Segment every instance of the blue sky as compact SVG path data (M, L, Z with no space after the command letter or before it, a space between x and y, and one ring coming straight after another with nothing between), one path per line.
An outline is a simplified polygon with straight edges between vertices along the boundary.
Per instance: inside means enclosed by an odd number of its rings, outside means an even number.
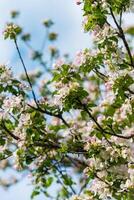
M51 18L55 23L54 30L59 33L58 46L63 53L69 53L73 56L75 52L86 47L91 46L91 40L89 34L84 34L81 26L82 18L82 14L79 6L75 6L74 0L15 0L0 0L0 64L7 63L13 67L14 71L18 71L19 61L17 58L16 52L11 41L3 41L2 31L6 22L10 19L9 14L11 10L19 10L21 13L19 23L23 25L25 32L32 32L35 47L37 47L43 36L42 28L41 23L44 19ZM1 200L30 200L30 195L32 188L30 185L30 181L26 178L18 184L12 187L7 191L0 188ZM128 21L127 19L127 24L131 24L133 19L133 15L129 15ZM38 200L42 200L42 196L35 199ZM25 54L25 50L23 50L23 54ZM29 61L27 60L27 61L29 65Z
M82 29L81 26L82 16L81 11L79 7L75 5L74 0L44 0L46 1L38 0L25 0L21 1L15 0L0 0L0 29L1 30L3 29L5 22L9 21L9 11L14 9L19 10L21 11L21 15L19 21L25 28L23 29L27 32L31 31L35 40L35 44L36 46L38 42L37 37L39 41L42 36L42 28L41 24L43 20L44 19L48 18L52 18L53 19L55 23L54 30L58 32L59 34L58 46L63 50L61 51L67 53L65 52L71 51L72 54L81 48L88 47L90 44L89 39L88 41L89 36L88 34L84 34ZM1 32L0 30L0 48L1 46L3 54L0 54L0 60L3 62L8 62L12 63L14 51L11 51L12 47L12 45L11 41L3 41L2 38Z
M63 53L69 53L73 56L75 52L86 47L91 46L91 40L89 40L89 34L84 34L81 25L82 19L82 15L80 7L75 5L75 0L43 0L45 1L39 0L0 0L0 64L7 63L13 67L14 72L18 72L19 62L15 49L12 42L7 40L5 42L3 39L2 32L4 28L6 22L9 22L10 18L10 10L19 10L21 13L20 18L18 22L20 24L24 27L25 32L31 32L33 36L34 46L38 48L38 45L42 40L44 34L42 31L42 27L41 22L42 24L43 19L51 18L55 23L53 30L57 32L59 36L57 44L60 49ZM1 200L30 200L30 195L32 190L32 186L30 185L30 181L28 178L24 178L21 182L16 185L12 187L7 191L0 188ZM23 49L23 53L26 58L27 52L25 54L25 49ZM29 66L28 57L25 64ZM42 196L36 198L36 200L42 199Z

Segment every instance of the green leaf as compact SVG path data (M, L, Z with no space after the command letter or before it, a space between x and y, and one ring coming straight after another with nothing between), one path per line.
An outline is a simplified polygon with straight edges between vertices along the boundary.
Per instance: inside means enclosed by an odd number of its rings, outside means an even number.
M33 199L40 194L40 191L36 190L34 190L31 195L31 199Z

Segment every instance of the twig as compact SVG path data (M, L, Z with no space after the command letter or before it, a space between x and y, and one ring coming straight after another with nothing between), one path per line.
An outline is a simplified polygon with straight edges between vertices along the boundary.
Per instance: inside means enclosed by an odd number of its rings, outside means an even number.
M21 62L25 72L27 80L31 89L34 100L38 108L38 101L37 103L35 92L34 92L32 84L28 74L27 69L24 62L22 57L21 54L20 50L19 49L18 44L16 39L14 39L15 46L16 48Z
M6 126L3 120L3 124L1 126L12 138L16 140L20 140L20 138L19 137L15 135L10 131L9 130Z
M124 44L130 59L131 65L134 69L134 61L132 56L131 51L128 44L124 33L122 28L118 23L113 12L111 6L110 8L110 12L113 19L119 31L120 36Z

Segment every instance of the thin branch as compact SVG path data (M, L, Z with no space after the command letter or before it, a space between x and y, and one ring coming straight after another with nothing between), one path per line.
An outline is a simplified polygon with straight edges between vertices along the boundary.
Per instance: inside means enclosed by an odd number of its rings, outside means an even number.
M80 189L79 193L78 194L79 196L82 192L87 186L89 182L88 178L86 181L85 179L85 182Z
M48 115L51 116L61 119L64 124L69 128L70 128L70 126L63 117L62 114L63 113L60 113L56 114L49 111L45 109L45 110L39 107L39 104L37 109L36 107L35 107L29 104L27 104L28 106L35 110Z
M123 15L122 11L122 9L120 13L120 17L119 24L121 28L122 22L122 13Z
M134 61L132 56L131 51L126 39L124 32L122 28L118 23L112 10L112 8L110 8L110 12L113 19L119 31L120 36L124 44L130 59L131 65L134 69Z
M41 50L39 51L43 52L46 45L48 34L49 32L47 28L45 31L45 35L42 43Z
M38 101L37 103L35 92L34 92L32 84L28 74L27 69L23 60L21 53L19 49L18 44L16 39L14 39L15 46L16 48L21 62L25 72L27 80L31 89L34 100L38 108Z
M3 123L1 126L12 138L16 140L20 140L20 138L12 133L6 126L4 122Z
M64 175L62 172L62 169L61 171L59 164L58 167L56 167L57 170L61 176L63 180L65 180ZM68 185L68 186L74 195L75 194L76 194L75 190L73 189L72 185Z
M119 134L115 134L115 132L111 133L113 132L109 132L102 128L101 126L94 117L93 115L92 117L92 115L88 109L85 104L83 104L80 102L83 107L83 108L87 113L91 119L97 126L100 131L107 141L109 144L109 141L111 146L111 142L107 139L105 134L106 134L120 138L125 139L130 139L134 137L134 135L126 136L121 135Z

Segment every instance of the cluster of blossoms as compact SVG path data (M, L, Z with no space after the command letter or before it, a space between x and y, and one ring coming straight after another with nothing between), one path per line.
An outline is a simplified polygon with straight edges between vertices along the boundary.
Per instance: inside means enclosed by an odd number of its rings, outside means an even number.
M7 69L9 68L5 65L0 65L0 84L4 85L11 84L12 74L12 73L11 69Z
M14 133L14 134L20 138L19 145L20 146L25 145L22 143L25 143L26 138L26 134L27 126L28 128L31 124L32 123L30 118L30 114L27 113L25 114L22 113L20 116L18 126L15 128Z
M21 109L22 107L21 103L22 101L22 96L16 96L18 97L14 96L9 97L5 98L3 102L3 106L2 106L4 110L11 111L12 111L13 108L16 108Z
M82 65L86 62L86 56L87 56L85 52L79 51L76 55L76 56L73 63L74 66L78 66L78 67Z
M22 30L19 26L12 23L8 23L3 34L4 34L4 38L7 39L8 38L13 39L17 38L15 37L20 34Z

